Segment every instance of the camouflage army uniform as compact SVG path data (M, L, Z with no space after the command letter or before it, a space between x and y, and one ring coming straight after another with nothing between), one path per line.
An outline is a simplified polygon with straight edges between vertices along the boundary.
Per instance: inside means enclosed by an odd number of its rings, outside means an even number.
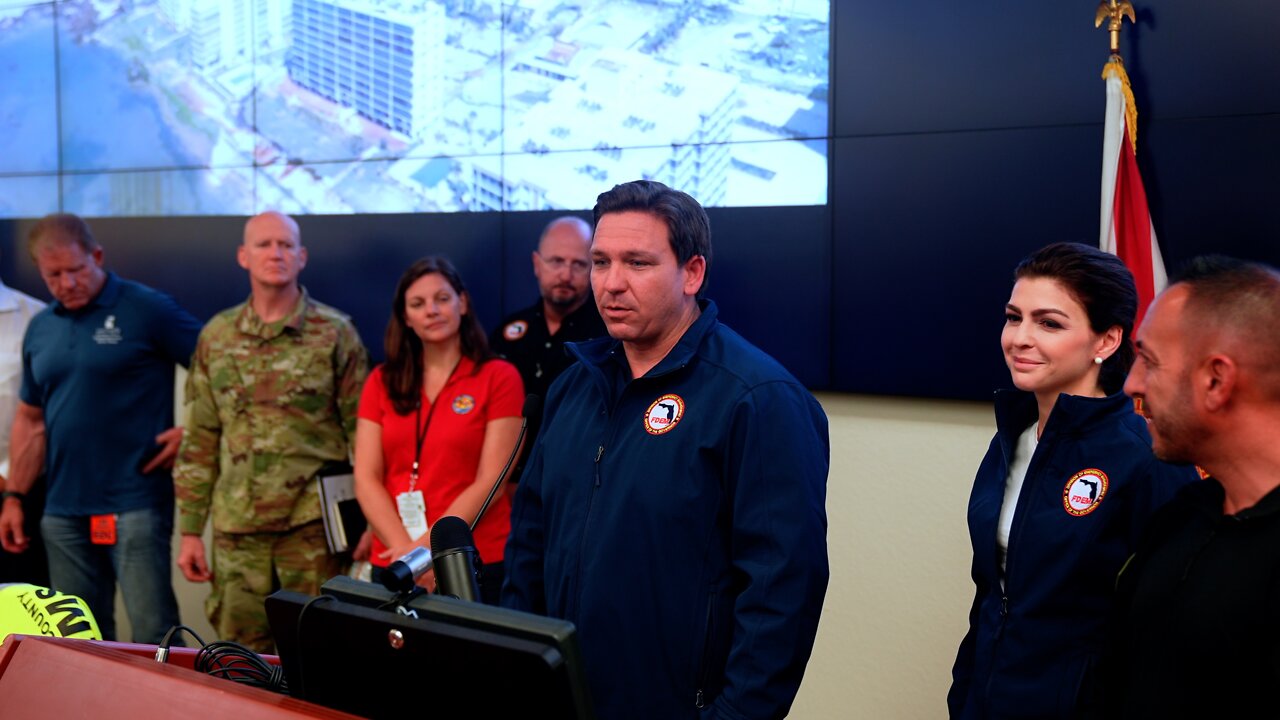
M317 595L320 584L340 570L327 551L313 476L327 461L346 461L355 429L357 408L368 360L356 330L346 315L315 301L304 290L297 308L281 321L265 325L247 302L219 313L202 329L186 386L190 415L174 473L180 533L201 534L211 509L214 534L210 560L215 579L205 610L219 635L260 651L270 651L272 644L262 600L279 587Z

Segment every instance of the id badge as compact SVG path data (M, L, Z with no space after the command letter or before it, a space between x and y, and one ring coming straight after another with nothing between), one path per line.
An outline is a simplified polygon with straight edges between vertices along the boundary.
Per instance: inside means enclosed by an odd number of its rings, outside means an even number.
M422 491L416 490L409 492L404 492L397 495L396 502L400 518L405 529L412 540L416 541L426 533L428 529L425 513L425 503Z
M117 543L116 515L111 513L106 515L95 515L90 517L90 533L91 543L97 545L113 545Z

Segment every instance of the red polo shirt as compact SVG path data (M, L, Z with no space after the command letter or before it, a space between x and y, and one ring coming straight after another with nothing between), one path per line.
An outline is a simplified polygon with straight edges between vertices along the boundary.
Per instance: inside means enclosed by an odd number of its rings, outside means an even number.
M424 396L420 422L427 427L421 453L417 486L423 493L428 524L432 526L462 491L475 481L487 424L492 420L520 416L523 403L523 390L520 377L514 366L504 360L491 360L477 368L471 359L464 357L437 397L434 409ZM415 450L415 412L399 415L392 404L383 379L383 366L378 365L368 377L361 396L357 417L380 424L384 469L384 485L393 501L399 493L408 491ZM501 489L473 534L482 562L501 562L510 527L510 499ZM390 564L378 556L387 548L375 537L373 544L373 564L381 566ZM495 481L497 477L479 479L487 484Z

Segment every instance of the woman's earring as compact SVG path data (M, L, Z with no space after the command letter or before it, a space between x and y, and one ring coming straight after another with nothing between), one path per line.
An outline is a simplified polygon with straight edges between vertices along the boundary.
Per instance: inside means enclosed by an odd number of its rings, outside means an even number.
M1103 364L1104 360L1101 356L1095 356L1094 361L1094 365L1099 365Z

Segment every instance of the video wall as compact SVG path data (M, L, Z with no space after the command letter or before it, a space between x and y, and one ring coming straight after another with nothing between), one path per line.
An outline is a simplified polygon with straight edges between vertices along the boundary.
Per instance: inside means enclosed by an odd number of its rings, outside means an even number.
M1014 265L1032 250L1054 241L1097 242L1107 36L1093 25L1093 6L1064 3L978 4L925 0L910 7L869 1L709 0L536 0L369 3L402 29L355 17L356 3L297 0L287 6L294 39L301 25L316 33L292 57L271 32L286 5L242 0L31 4L0 0L0 278L43 299L48 294L22 248L31 219L58 207L89 216L113 271L168 292L201 319L244 299L249 286L234 257L246 214L271 205L315 214L299 217L311 258L303 278L310 294L350 314L376 358L399 271L424 254L445 254L460 268L485 328L538 297L529 259L542 227L561 211L530 208L562 203L586 210L598 192L647 172L635 157L665 168L724 168L725 199L710 209L715 250L709 290L723 321L816 390L982 400L1010 382L998 343ZM1280 67L1280 4L1258 0L1144 0L1122 43L1139 109L1138 159L1168 269L1200 253L1223 253L1280 265L1280 73L1248 71ZM418 56L399 53L420 30L403 18L413 8L444 20L442 118L424 120L386 87L353 77L356 69L402 92ZM247 18L257 62L237 65L235 36L203 32L225 18ZM348 70L311 50L362 43L371 49ZM731 114L716 116L725 86L697 78L736 66ZM670 180L706 202L713 185L704 171ZM729 142L673 143L677 128L707 138L728 132ZM377 52L395 54L385 80L371 62ZM487 61L474 49L483 41L501 45ZM186 74L188 85L158 83L169 72ZM170 10L191 23L184 31L164 19ZM109 47L105 30L136 39ZM712 105L708 119L678 113ZM502 205L507 212L457 212ZM190 153L201 136L205 155Z
M686 190L710 207L824 205L827 199L830 0L211 0L113 0L33 3L0 1L0 217L34 217L58 210L96 217L252 214L268 207L298 214L346 214L589 209L599 188L645 176Z

